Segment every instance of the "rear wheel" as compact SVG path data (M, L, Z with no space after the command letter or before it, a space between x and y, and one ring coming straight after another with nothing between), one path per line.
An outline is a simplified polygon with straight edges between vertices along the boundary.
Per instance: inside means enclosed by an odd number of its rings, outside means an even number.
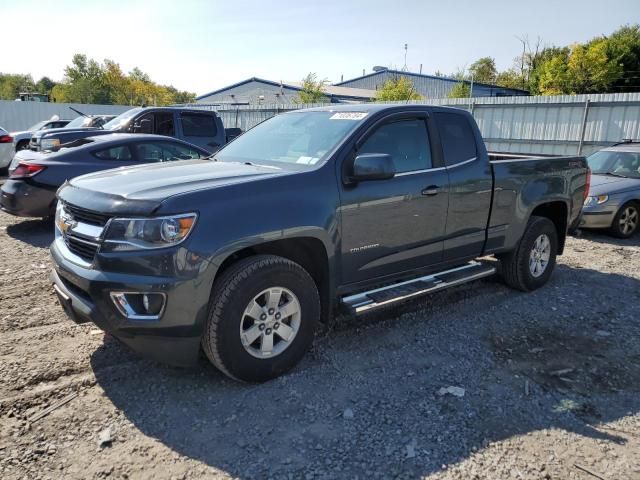
M529 221L522 237L515 250L504 255L500 258L503 278L506 284L513 288L524 291L530 291L538 288L545 284L551 275L555 265L558 248L558 237L555 224L545 217L532 216Z
M638 229L638 227L640 220L640 215L638 205L632 202L630 202L623 205L619 210L614 218L611 228L611 233L615 236L621 238L628 238L635 234Z
M18 142L18 144L16 146L16 152L18 151L25 150L29 148L29 140L25 140Z
M252 382L266 381L287 371L301 359L311 344L320 316L320 301L317 287L310 275L299 265L285 258L268 255L261 255L242 260L225 271L214 285L209 311L209 316L202 341L203 348L208 359L222 372L235 379Z

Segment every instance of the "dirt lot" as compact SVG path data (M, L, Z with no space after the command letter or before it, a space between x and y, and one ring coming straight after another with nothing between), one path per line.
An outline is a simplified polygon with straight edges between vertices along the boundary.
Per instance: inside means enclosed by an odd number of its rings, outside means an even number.
M135 357L90 325L76 326L65 318L48 285L49 258L47 249L53 226L40 221L19 221L0 213L0 478L279 478L590 479L640 479L640 249L638 238L622 242L595 233L571 240L550 285L532 294L515 293L493 280L473 284L372 316L344 319L338 326L320 333L313 350L290 375L263 385L242 385L226 379L203 360L197 370L170 369ZM439 394L440 388L463 387L465 395ZM41 418L36 417L61 400L69 401Z

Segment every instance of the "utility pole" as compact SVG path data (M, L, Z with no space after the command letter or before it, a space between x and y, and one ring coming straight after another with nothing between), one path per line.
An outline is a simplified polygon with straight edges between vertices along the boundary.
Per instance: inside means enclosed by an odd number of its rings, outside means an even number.
M404 65L402 70L404 71L408 71L407 64L407 55L408 45L406 42L404 45L404 51L405 49L404 56Z

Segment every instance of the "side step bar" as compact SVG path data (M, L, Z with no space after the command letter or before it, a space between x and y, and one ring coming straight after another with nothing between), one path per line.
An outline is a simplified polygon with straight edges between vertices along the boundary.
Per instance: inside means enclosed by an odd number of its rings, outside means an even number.
M340 300L349 312L358 314L370 311L383 306L387 306L422 295L434 292L492 275L496 272L496 268L491 265L473 261L463 266L433 274L394 284L368 291L344 297Z

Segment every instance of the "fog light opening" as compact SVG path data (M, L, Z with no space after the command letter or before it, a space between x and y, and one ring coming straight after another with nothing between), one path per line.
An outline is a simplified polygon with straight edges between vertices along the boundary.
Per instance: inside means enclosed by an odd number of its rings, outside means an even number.
M113 292L110 294L114 304L121 314L129 319L138 320L154 320L159 319L163 312L166 301L166 296L164 293L150 292Z

